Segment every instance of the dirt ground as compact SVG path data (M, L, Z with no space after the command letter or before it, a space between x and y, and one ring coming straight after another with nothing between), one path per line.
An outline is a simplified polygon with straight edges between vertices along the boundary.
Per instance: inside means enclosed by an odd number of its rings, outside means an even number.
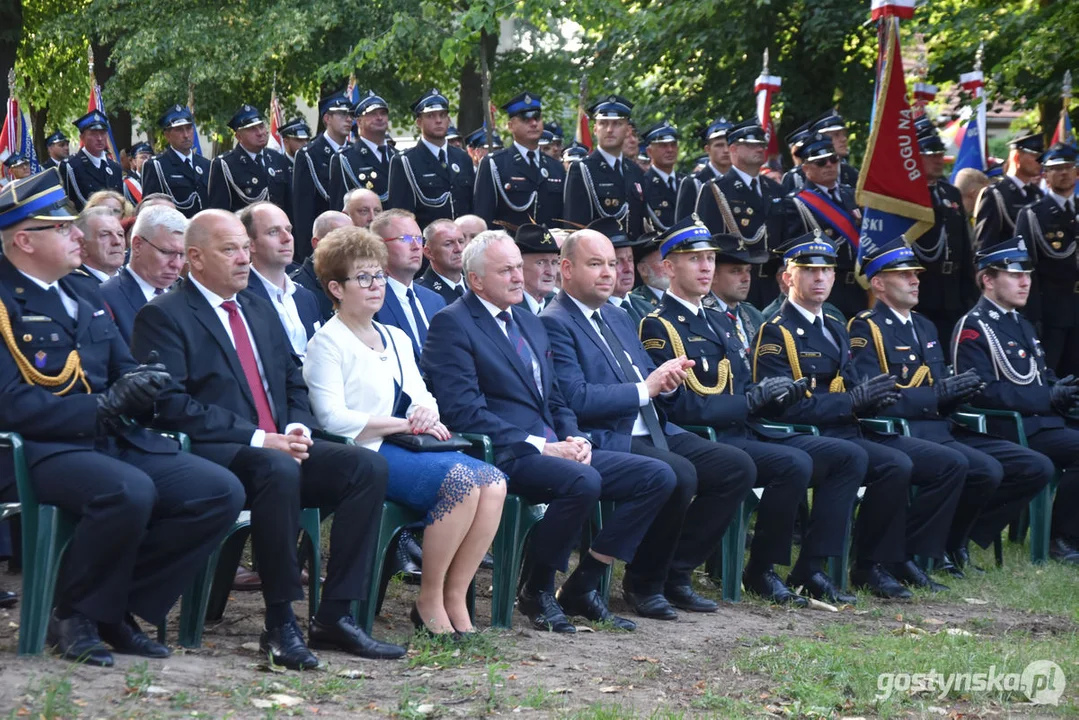
M840 614L816 610L791 611L754 602L723 604L715 615L681 613L678 622L641 621L635 634L602 629L566 637L533 631L516 612L512 631L490 631L460 647L414 637L406 614L416 589L395 581L374 633L377 637L412 643L408 661L367 661L336 652L321 652L323 667L313 673L272 672L261 665L256 644L261 622L260 594L234 592L222 623L207 627L201 650L178 650L166 661L144 661L118 655L115 669L84 668L53 658L18 658L15 654L18 611L0 611L0 717L279 717L289 715L328 717L472 717L526 713L536 717L684 717L730 716L715 699L756 705L761 716L786 716L781 698L773 698L770 678L738 670L734 658L762 636L814 636L826 625L840 621L864 626L868 634L902 626L896 615L904 607L882 605L842 610ZM981 633L1028 626L1042 633L1075 632L1075 626L1066 619L929 601L917 604L919 616L955 627L976 623ZM482 571L477 583L478 627L489 623L489 573ZM610 605L620 615L629 612L616 591ZM170 620L170 641L175 642L175 611ZM953 705L952 717L972 717ZM6 587L17 586L17 578L3 577ZM1011 706L1002 715L1026 714Z

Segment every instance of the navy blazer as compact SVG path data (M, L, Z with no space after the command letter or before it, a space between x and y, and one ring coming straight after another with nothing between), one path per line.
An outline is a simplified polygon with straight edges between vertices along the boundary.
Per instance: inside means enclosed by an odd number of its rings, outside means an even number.
M297 310L306 332L309 341L322 323L322 315L317 298L314 293L296 282L296 291L293 296ZM261 281L251 272L247 289L273 305L270 297Z
M322 321L326 322L333 316L334 312L332 301L322 287L314 271L313 258L309 256L304 259L303 263L290 274L292 280L312 293L316 300Z
M422 347L412 331L406 315L397 298L387 284L383 306L373 318L378 322L397 327L405 332L412 341L415 354L417 359L421 357ZM413 282L412 288L426 315L429 327L435 314L447 306L445 300L436 292Z
M156 425L162 429L184 432L191 438L193 452L227 467L242 446L247 446L258 427L258 417L254 399L234 346L216 312L194 284L187 281L173 292L162 295L143 306L136 316L131 347L133 357L144 363L155 350L175 381L158 397ZM301 368L292 361L292 348L276 312L267 300L245 291L235 296L250 328L269 389L269 397L280 433L291 423L301 423L312 429L319 427L311 412Z
M100 292L125 343L130 344L135 315L142 306L146 304L146 299L142 290L128 268L123 268L114 276L100 285Z
M541 319L550 337L559 384L569 408L574 412L582 429L591 433L593 445L600 449L630 452L633 426L641 408L636 384L657 368L642 346L627 314L605 302L600 310L601 316L621 344L642 376L641 380L627 381L617 360L607 348L593 324L563 289L541 314ZM656 405L664 433L670 436L684 431L667 421L660 407Z
M548 334L539 318L515 308L509 310L541 368L542 391L537 390L531 368L527 368L496 321L474 293L469 292L432 318L424 353L419 363L437 400L442 421L455 431L481 433L490 437L496 449L496 462L501 464L538 451L527 440L528 435L544 437L544 426L551 428L560 439L580 435L576 418L565 402L557 382Z

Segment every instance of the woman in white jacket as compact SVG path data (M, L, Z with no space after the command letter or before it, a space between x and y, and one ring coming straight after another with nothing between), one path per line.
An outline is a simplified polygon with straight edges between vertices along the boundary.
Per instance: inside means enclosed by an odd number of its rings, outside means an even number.
M419 595L411 613L413 624L434 634L473 632L465 596L473 577L498 528L506 487L504 474L495 467L457 452L415 452L382 440L397 433L427 434L443 440L451 436L439 419L437 404L422 380L408 336L400 329L375 322L372 318L382 305L386 289L383 269L388 254L383 240L365 229L350 227L334 230L321 240L314 255L315 273L338 311L309 341L303 369L312 408L321 426L329 432L354 438L357 443L385 455L390 469L387 497L425 514L424 563Z

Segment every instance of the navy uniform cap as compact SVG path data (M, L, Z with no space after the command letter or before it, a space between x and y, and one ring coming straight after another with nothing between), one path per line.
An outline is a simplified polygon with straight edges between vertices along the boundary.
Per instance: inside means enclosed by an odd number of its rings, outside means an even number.
M1044 168L1067 165L1075 165L1077 157L1079 153L1076 148L1070 145L1062 143L1056 143L1047 150L1041 156L1040 160Z
M813 232L793 238L773 249L774 253L782 257L786 264L802 267L835 267L837 258L834 245L816 228Z
M603 97L592 104L588 109L590 115L594 120L599 119L629 119L634 104L620 95L612 94Z
M290 120L279 128L279 133L284 137L288 137L298 139L310 139L311 135L310 128L302 116Z
M559 247L549 229L539 224L526 223L519 226L516 232L514 240L522 254L559 253Z
M194 124L194 119L192 113L185 105L175 104L164 112L158 121L159 127L164 130Z
M638 147L638 151L637 160L641 162L651 162L651 158L648 156L647 152L649 145L648 143L640 143Z
M734 125L728 130L726 138L728 143L732 145L738 143L766 145L765 133L763 129L755 118L751 118L742 121Z
M110 130L109 122L105 114L96 109L89 112L85 115L74 121L74 125L82 132L90 130Z
M862 271L867 279L871 279L881 272L893 272L909 270L923 271L924 267L919 263L915 254L902 237L900 237L871 249L864 254L862 261Z
M232 117L228 122L228 125L234 132L261 124L265 124L265 119L260 111L248 104L244 104L240 108Z
M642 140L645 144L678 142L680 135L679 131L666 120L649 127L645 132Z
M368 90L366 96L362 97L352 108L352 114L358 117L378 109L384 109L388 110L388 105L386 101L372 90Z
M463 138L466 146L473 148L489 147L491 149L499 149L503 147L501 139L495 131L491 133L490 145L488 143L486 126L484 126L473 131Z
M449 111L449 100L436 89L433 88L426 92L417 100L412 104L411 109L414 115L418 117L419 115L432 112Z
M58 130L46 138L45 142L47 147L61 142L68 142L69 140L67 136L63 132Z
M760 265L766 263L769 259L768 251L762 247L764 243L758 243L751 248L746 246L744 239L737 235L724 233L712 234L712 240L717 249L716 263L737 264L747 264Z
M556 122L549 122L544 124L544 130L550 132L554 137L560 141L564 139L564 132L560 124Z
M990 162L984 174L990 179L1003 177L1003 167L1000 163L994 162Z
M539 146L544 147L550 145L554 141L555 137L553 133L546 129L541 132L540 137L538 141Z
M586 147L576 142L563 149L562 158L562 162L578 162L588 156L589 152Z
M788 147L796 151L800 148L807 138L813 134L810 130L810 123L806 122L798 127L786 136L785 141Z
M829 110L813 121L810 129L815 132L825 133L838 131L846 129L846 124L844 118L839 114L833 110Z
M3 166L10 168L29 163L29 159L24 155L20 153L13 153L3 160Z
M1027 249L1025 240L1021 235L980 251L975 254L974 262L977 270L984 270L992 268L1008 272L1031 272L1034 267Z
M947 151L943 141L934 127L918 133L917 138L922 155L942 155Z
M351 114L352 103L349 97L342 92L338 92L323 99L319 104L319 110L320 116L330 112L341 112Z
M719 246L712 240L711 233L695 213L677 222L661 235L658 240L662 257L664 258L673 253L686 253L701 250L716 250Z
M130 157L134 157L141 153L153 154L152 146L146 142L140 142L135 144L128 150L128 154Z
M447 131L446 138L447 141L456 139L460 139L460 134L456 127L452 125L450 125Z
M30 219L60 222L77 220L77 214L61 185L59 171L54 167L23 179L10 182L0 190L0 231Z
M1039 133L1031 133L1013 138L1009 143L1010 147L1019 150L1027 152L1041 154L1044 150L1044 137Z
M726 139L728 132L734 125L723 116L703 128L700 134L702 145L707 145L712 141L716 139Z
M500 107L506 112L509 117L519 116L526 119L539 118L542 113L542 105L541 100L536 94L525 91L515 96Z
M836 155L833 142L829 136L819 132L815 132L807 136L803 141L802 145L795 151L797 156L808 162L810 161L832 157Z

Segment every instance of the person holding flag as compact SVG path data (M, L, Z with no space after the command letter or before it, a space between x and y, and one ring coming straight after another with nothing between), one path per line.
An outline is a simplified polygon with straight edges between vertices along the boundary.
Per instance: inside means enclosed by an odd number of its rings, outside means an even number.
M1009 163L1011 172L992 185L984 189L978 198L975 209L975 227L974 250L982 251L1015 236L1015 222L1021 208L1040 199L1043 194L1039 186L1042 171L1041 156L1044 151L1044 136L1039 132L1018 136L1010 142L1011 152Z
M208 206L208 182L211 162L194 150L196 134L193 115L187 107L176 103L163 113L158 122L169 146L161 153L147 161L143 166L142 181L144 196L160 193L170 196L177 209L189 219Z
M108 155L111 131L108 119L102 111L94 109L72 123L79 129L81 150L62 161L59 168L63 189L78 211L82 210L91 195L100 190L112 190L125 195L130 201L130 196L124 184L122 167Z

